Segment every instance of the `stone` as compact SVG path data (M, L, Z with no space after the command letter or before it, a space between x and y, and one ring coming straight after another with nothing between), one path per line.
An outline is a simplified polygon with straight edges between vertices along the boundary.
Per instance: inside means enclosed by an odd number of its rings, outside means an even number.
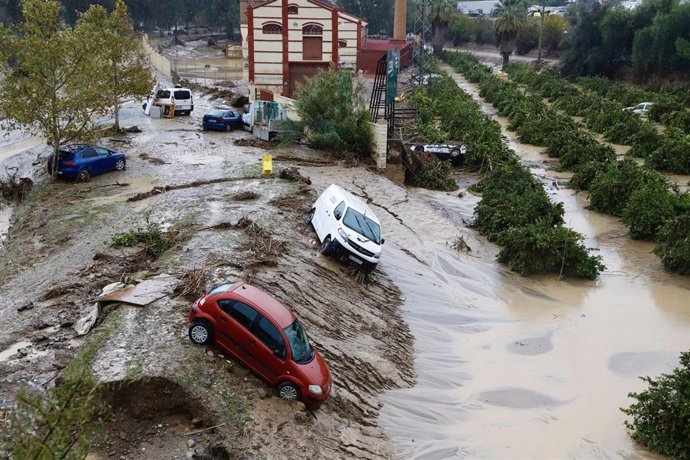
M197 444L195 440L193 439L189 439L187 442L187 447L190 449L194 447Z
M31 339L32 342L37 343L43 342L48 340L48 336L47 335L42 333L37 333L39 334L35 334Z
M309 417L307 413L303 411L299 411L294 414L294 417L298 424L306 424L309 420L308 416Z
M44 320L38 320L32 324L32 327L37 330L40 330L45 329L51 326L52 325Z
M202 426L203 426L203 420L200 418L196 417L192 419L191 423L194 428L198 428Z

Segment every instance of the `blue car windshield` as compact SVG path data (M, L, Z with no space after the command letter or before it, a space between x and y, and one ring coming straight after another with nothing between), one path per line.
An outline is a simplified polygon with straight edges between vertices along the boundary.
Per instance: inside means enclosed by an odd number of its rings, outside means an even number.
M289 345L292 352L292 357L295 362L300 363L310 362L313 357L312 349L308 341L306 333L299 320L295 320L291 325L284 329L284 332L288 340Z
M344 225L379 245L381 236L380 229L380 225L371 219L351 208L348 208L343 219Z

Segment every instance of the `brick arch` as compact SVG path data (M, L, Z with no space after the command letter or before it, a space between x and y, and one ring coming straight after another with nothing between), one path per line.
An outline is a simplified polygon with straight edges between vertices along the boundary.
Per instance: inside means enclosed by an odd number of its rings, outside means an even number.
M315 23L307 23L305 24L304 24L302 29L303 35L319 36L323 35L323 27L321 24Z
M262 30L263 34L282 34L282 26L280 23L276 22L267 22L262 24Z

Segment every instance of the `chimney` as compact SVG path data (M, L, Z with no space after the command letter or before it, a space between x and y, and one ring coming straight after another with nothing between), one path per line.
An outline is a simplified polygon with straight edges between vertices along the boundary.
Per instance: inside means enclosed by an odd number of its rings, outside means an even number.
M407 8L407 0L395 0L394 21L394 27L393 38L397 40L405 40L406 36Z

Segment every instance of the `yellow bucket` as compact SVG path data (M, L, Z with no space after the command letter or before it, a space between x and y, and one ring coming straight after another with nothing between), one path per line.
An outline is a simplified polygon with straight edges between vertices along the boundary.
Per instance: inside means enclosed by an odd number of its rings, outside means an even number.
M270 175L273 173L272 166L272 156L268 154L267 154L262 157L262 174L265 175Z

